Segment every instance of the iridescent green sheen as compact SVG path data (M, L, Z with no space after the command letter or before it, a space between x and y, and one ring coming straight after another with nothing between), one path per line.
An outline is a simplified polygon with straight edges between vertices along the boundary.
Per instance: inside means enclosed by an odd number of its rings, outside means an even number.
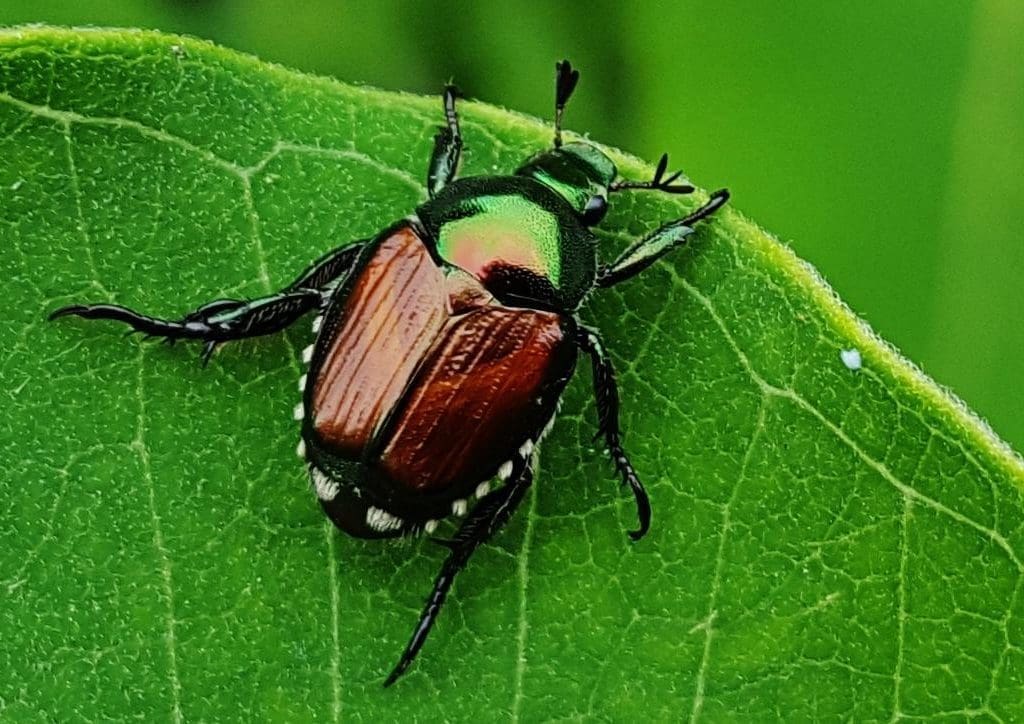
M564 145L558 149L546 151L533 157L517 171L517 175L532 177L560 195L578 212L582 212L589 200L595 196L607 197L609 186L617 174L616 166L600 149L590 144L577 142Z
M438 251L443 258L485 281L489 272L500 267L526 269L558 286L561 278L561 234L559 222L555 215L520 194L483 196L472 199L474 214L446 222L440 228L437 245Z
M614 164L599 148L583 143L572 143L534 155L511 176L493 177L484 176L453 180L415 211L426 238L432 242L437 260L463 268L480 280L487 290L504 303L559 310L575 310L593 285L597 269L597 240L586 221L586 210L594 198L607 199L608 190L617 173Z
M584 208L588 200L595 195L596 189L574 183L566 182L553 176L542 168L531 171L531 176L564 198L577 210Z

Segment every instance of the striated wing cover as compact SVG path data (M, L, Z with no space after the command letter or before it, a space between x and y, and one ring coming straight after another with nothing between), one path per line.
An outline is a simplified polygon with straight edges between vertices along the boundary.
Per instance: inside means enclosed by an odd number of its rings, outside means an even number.
M493 477L500 465L514 455L520 446L542 429L554 412L557 399L573 370L576 355L575 346L566 339L568 322L555 313L493 305L450 319L388 430L388 442L381 454L380 466L398 483L417 490L442 490L454 485L477 482Z

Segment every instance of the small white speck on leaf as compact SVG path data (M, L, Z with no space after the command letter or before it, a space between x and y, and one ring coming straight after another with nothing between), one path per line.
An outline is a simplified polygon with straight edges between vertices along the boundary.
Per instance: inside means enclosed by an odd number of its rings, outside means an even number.
M10 185L9 189L14 192L18 191L24 183L24 179L19 178Z
M861 369L862 365L862 358L858 349L854 348L848 349L840 350L840 357L844 365L849 369L855 371Z

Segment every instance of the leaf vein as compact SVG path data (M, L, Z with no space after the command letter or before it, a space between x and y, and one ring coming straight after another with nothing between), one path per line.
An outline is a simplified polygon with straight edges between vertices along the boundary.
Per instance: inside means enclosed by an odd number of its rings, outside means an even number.
M893 678L893 708L891 721L895 722L902 716L901 709L902 682L905 651L905 633L907 617L906 606L906 580L908 560L908 528L912 511L912 500L907 496L903 496L902 513L900 519L900 560L897 583L898 608L897 613L897 647Z
M526 517L525 528L519 557L518 574L518 618L516 644L516 655L514 675L512 711L512 722L519 722L524 698L524 678L527 666L526 655L526 646L528 633L527 598L530 550L533 540L538 495L536 486L532 486ZM539 451L534 452L534 466L536 472L539 465Z
M341 721L341 715L342 691L340 671L340 599L338 591L337 560L334 542L335 529L333 523L328 519L324 519L323 524L324 534L328 550L328 579L331 592L331 628L333 648L331 652L330 675L332 686L332 721L337 722Z
M332 689L331 714L334 721L340 721L342 684L340 675L340 602L338 593L336 573L339 563L332 537L328 534L324 537L327 550L327 560L330 571L328 579L332 617L332 648L329 667ZM270 278L267 257L262 241L259 214L252 192L250 176L242 175L243 194L247 217L250 225L250 237L257 259L257 272L266 293L270 295L274 291ZM296 379L301 375L295 348L287 334L281 336L287 351L287 356ZM330 526L329 522L324 525Z
M989 539L1001 549L1020 572L1024 572L1024 565L1013 548L1002 534L941 503L898 479L886 465L876 460L865 451L843 430L794 390L777 387L768 382L755 370L746 354L739 346L711 301L689 282L681 277L669 266L675 282L685 289L702 305L718 327L743 367L765 394L790 400L802 409L810 413L863 461L902 494L955 521L972 528Z
M764 429L766 416L765 407L767 398L762 397L758 410L755 426L741 463L739 472L729 498L722 507L720 532L708 607L708 614L696 628L703 628L705 633L701 662L695 680L695 690L690 720L694 724L700 717L703 706L714 631L714 622L717 615L716 609L724 561L726 541L731 527L731 510L738 497L740 488L745 477L753 451Z
M166 627L164 636L168 661L168 674L171 686L172 720L178 724L182 722L181 696L182 688L178 668L176 648L176 624L172 572L169 553L165 545L160 518L156 503L156 488L153 476L149 452L145 439L145 418L146 412L144 386L145 348L140 345L137 368L136 396L138 403L138 410L135 435L130 445L139 457L143 476L148 488L148 500L151 523L153 531L153 542L160 571L162 591L166 607Z
M100 291L112 300L112 294L106 288L103 283L96 264L91 241L86 226L82 203L82 196L77 167L74 156L70 122L64 120L62 124L64 143L70 183L76 211L76 227L82 246L85 251L86 260L93 277L93 282Z
M342 149L285 141L278 141L265 156L250 167L239 168L238 172L242 177L247 179L262 172L270 162L284 153L318 156L338 160L352 160L363 164L397 180L417 191L422 201L427 198L425 185L410 174L402 169L388 165L354 148Z

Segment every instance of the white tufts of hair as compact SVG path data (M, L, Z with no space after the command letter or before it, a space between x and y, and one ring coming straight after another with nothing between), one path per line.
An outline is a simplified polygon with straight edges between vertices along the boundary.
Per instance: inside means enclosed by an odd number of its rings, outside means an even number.
M367 525L374 530L382 532L401 529L404 520L381 509L372 506L367 509L366 518Z
M318 498L323 501L332 501L338 495L340 488L338 484L328 477L328 475L315 466L310 466L310 472L311 482Z

